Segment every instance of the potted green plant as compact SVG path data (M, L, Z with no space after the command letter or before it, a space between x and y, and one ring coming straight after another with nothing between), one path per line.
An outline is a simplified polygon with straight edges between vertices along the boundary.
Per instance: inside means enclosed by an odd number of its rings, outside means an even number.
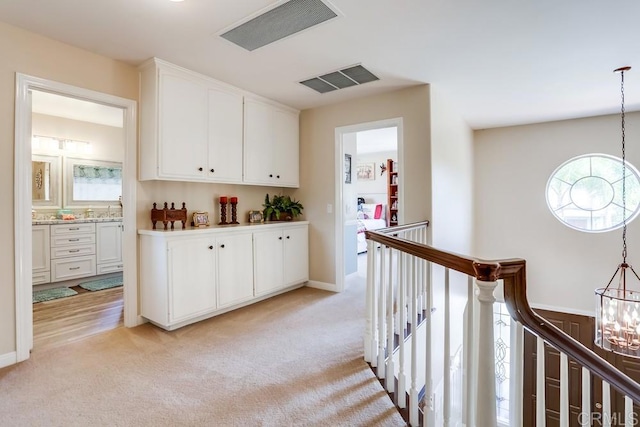
M265 201L263 205L264 208L263 215L266 220L292 220L301 214L304 207L301 202L291 198L289 195L274 195L270 200L268 192L265 197Z

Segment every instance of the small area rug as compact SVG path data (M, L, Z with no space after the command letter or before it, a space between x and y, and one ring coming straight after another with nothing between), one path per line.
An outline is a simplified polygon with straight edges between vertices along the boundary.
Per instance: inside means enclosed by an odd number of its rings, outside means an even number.
M71 296L77 295L77 292L69 288L65 287L57 288L43 290L33 291L33 303L37 303Z
M123 279L122 274L118 276L108 278L95 280L84 282L77 284L82 288L91 291L97 291L117 287L123 285Z

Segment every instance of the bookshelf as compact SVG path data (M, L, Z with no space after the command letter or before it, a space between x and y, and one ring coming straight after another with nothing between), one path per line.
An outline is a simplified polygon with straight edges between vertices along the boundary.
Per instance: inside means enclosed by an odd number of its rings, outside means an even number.
M398 171L397 162L392 159L387 159L387 187L388 207L389 211L387 217L387 222L388 226L393 226L398 225L398 175Z

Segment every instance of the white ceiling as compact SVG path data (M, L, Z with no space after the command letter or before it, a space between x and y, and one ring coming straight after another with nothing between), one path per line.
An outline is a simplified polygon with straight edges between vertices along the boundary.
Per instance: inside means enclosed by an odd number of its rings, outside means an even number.
M366 131L361 131L356 134L357 155L397 151L397 127L390 127L388 128L375 129Z
M539 0L531 1L495 0L331 0L343 16L273 44L248 52L217 36L219 31L272 4L274 0L187 0L178 3L167 0L120 0L98 1L76 0L0 0L0 20L96 53L136 65L153 56L158 57L300 109L304 109L422 83L432 83L474 129L613 113L619 110L619 78L611 70L624 65L638 66L626 76L626 106L628 111L640 109L640 26L637 22L640 4L637 0ZM296 82L301 80L360 62L379 77L379 81L320 95Z
M42 114L105 125L122 128L124 120L124 113L123 109L100 104L88 101L58 95L40 91L32 91L32 112Z

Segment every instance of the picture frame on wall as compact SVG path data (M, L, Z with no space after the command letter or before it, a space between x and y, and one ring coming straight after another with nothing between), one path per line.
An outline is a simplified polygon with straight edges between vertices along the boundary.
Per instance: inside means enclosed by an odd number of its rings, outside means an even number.
M345 180L345 184L350 184L352 181L352 156L349 154L345 154L344 162Z
M357 169L356 175L358 180L364 180L362 181L371 180L375 180L375 163L366 163L362 164L358 164Z

